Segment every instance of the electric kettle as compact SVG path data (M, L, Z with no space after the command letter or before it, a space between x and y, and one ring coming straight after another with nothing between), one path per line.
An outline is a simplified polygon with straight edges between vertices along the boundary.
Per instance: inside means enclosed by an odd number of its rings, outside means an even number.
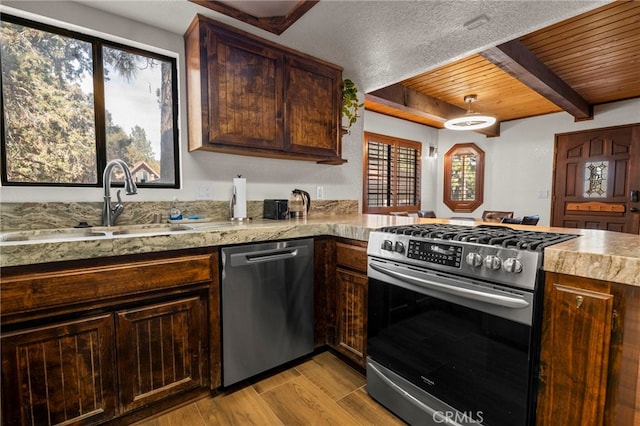
M306 218L310 209L310 196L308 192L298 189L294 189L291 194L289 200L288 204L289 216L291 218Z

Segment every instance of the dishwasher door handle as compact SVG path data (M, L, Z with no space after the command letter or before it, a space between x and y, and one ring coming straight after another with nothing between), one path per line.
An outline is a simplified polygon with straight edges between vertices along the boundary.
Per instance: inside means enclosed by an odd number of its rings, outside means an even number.
M230 262L231 266L243 266L261 263L278 261L292 259L298 257L304 257L308 255L308 251L306 246L292 246L280 249L273 249L249 252L245 253L238 253L230 255Z

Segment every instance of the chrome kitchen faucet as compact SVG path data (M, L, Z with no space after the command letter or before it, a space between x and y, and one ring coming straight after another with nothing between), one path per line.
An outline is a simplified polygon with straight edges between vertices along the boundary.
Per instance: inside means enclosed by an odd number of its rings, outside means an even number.
M117 218L123 212L124 208L120 195L120 190L117 191L117 196L118 202L112 209L111 204L110 188L111 184L111 174L112 170L115 166L119 166L123 171L125 176L124 180L126 195L132 195L137 194L137 187L132 177L130 170L125 162L120 159L115 159L110 161L104 169L103 178L104 200L102 214L102 226L110 226L114 225Z

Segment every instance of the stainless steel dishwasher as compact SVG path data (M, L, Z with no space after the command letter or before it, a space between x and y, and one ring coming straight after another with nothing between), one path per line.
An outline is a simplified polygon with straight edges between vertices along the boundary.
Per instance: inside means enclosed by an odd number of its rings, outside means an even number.
M247 245L230 246L221 248L222 276L221 304L222 310L222 357L223 385L227 386L312 352L313 346L313 239L303 239Z

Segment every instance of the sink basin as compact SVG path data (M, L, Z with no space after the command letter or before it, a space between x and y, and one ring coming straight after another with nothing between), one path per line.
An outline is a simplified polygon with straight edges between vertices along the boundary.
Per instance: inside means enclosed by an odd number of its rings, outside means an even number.
M191 226L185 225L163 224L154 224L152 225L139 225L108 227L76 228L64 228L52 230L20 231L0 233L0 242L36 242L65 241L82 240L98 238L122 236L155 235L169 234L182 231L193 230Z

